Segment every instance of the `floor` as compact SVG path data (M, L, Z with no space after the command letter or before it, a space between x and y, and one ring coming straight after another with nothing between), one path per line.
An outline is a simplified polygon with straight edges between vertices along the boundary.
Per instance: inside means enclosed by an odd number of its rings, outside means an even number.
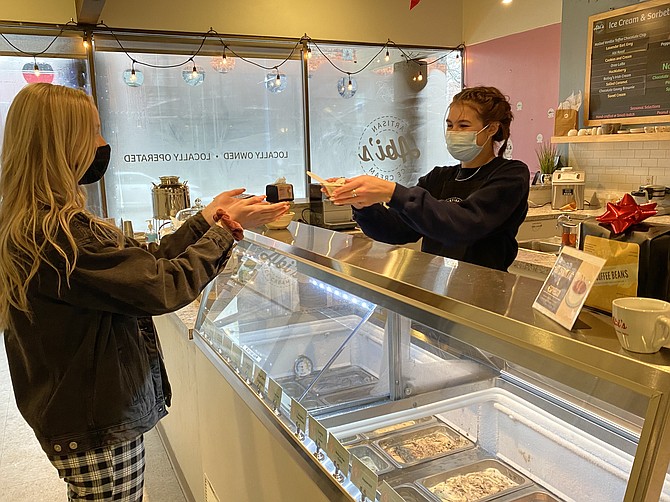
M67 500L65 485L47 459L32 432L21 416L16 406L12 390L4 345L4 336L0 334L0 502L61 502ZM155 429L145 435L146 463L144 497L144 502L186 502L159 436Z

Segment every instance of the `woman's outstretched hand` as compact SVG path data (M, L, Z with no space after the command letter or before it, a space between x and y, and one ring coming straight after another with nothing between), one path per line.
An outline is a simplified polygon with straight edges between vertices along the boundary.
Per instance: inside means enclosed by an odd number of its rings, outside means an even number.
M264 195L241 198L235 197L244 193L245 188L239 188L220 193L202 210L202 214L212 226L215 222L217 210L221 210L225 211L231 220L238 222L244 228L253 228L275 220L280 216L287 212L290 206L288 202L284 202L272 204L265 201Z

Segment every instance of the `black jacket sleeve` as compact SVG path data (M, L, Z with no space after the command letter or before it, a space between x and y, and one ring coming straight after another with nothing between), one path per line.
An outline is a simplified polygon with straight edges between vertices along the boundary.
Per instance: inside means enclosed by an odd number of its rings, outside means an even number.
M133 246L119 249L115 242L101 242L92 235L77 235L78 256L75 268L67 281L64 270L60 270L60 280L40 280L40 293L81 308L104 311L134 316L154 316L174 311L195 300L207 283L223 269L232 249L234 242L232 235L227 229L212 225L195 243L187 244L192 238L188 231L173 234L170 245L166 248L174 252L181 247L183 251L173 258L158 258L142 248ZM44 273L56 273L45 266Z
M494 169L480 187L461 202L443 201L430 194L435 185L442 182L435 170L420 180L418 185L410 188L397 184L387 209L383 211L372 207L356 212L356 219L365 233L376 240L392 243L411 242L406 238L411 235L415 236L414 241L422 235L449 247L455 244L466 246L476 242L495 231L504 224L528 196L529 172L526 165L518 161L506 161Z

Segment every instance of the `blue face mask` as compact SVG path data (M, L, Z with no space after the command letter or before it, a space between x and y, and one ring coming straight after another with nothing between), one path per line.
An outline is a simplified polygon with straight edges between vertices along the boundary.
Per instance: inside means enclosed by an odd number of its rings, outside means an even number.
M479 131L446 131L445 136L448 151L454 158L462 162L468 162L476 158L483 149L483 145L477 145L477 135L486 129L490 125L487 125Z

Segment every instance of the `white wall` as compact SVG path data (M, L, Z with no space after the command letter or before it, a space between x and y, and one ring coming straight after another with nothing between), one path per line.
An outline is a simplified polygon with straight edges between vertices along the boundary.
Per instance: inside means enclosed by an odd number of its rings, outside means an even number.
M101 16L105 23L110 26L164 30L203 32L212 27L220 33L300 38L305 32L314 39L384 43L389 38L399 44L454 46L462 42L462 0L425 0L410 12L408 0L341 0L334 2L291 2L271 0L240 0L223 2L216 0L204 0L197 2L173 2L179 4L179 8L166 8L165 0L107 0Z
M46 23L63 24L76 17L75 0L23 0L19 1L9 0L0 0L0 20L32 22L35 23Z
M552 24L560 23L562 18L562 0L515 0L509 5L502 5L500 0L465 0L463 4L463 41L466 45L470 45ZM436 0L424 0L425 3Z

